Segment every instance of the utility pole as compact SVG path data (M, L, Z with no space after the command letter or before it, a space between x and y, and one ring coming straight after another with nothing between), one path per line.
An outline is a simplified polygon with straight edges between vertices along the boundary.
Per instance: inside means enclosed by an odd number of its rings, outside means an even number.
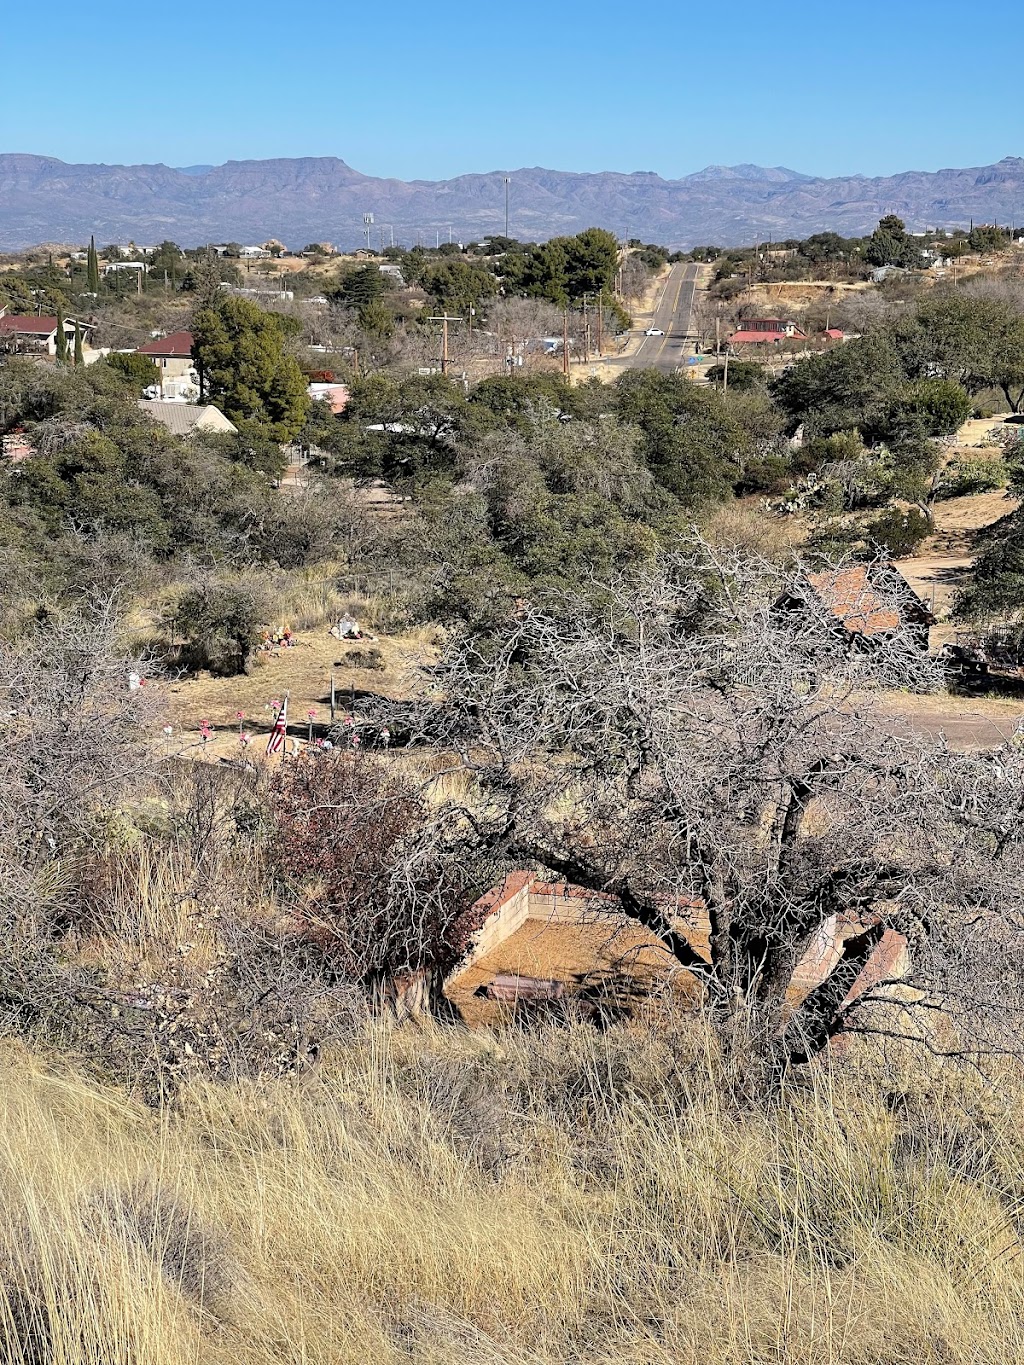
M504 176L505 202L505 238L508 239L509 235L509 197L510 177Z
M462 317L450 317L446 314L442 316L433 316L428 318L429 321L440 321L442 325L442 344L441 373L447 376L449 364L448 343L448 325L452 322L463 321Z
M569 353L568 330L568 311L566 307L563 311L563 340L562 367L563 375L568 381L569 373Z
M599 357L603 355L603 289L599 293L598 306L597 352Z
M370 239L371 229L374 223L374 215L370 213L363 214L363 221L367 252L370 252Z
M590 327L588 315L588 294L584 293L582 297L583 325L583 361L586 365L589 361L589 339Z

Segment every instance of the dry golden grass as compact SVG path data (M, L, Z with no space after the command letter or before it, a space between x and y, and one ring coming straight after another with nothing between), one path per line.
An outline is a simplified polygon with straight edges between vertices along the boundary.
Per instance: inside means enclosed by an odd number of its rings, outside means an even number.
M402 1034L371 1027L306 1078L219 1086L194 1084L174 1112L155 1114L10 1046L0 1102L0 1360L15 1362L232 1362L345 1363L668 1365L699 1360L715 1365L1018 1362L1024 1353L1024 1296L1018 1228L1023 1176L1017 1112L994 1109L941 1071L898 1081L872 1069L821 1083L772 1115L738 1116L719 1104L700 1037L682 1037L673 1074L664 1035L571 1027L532 1035Z
M776 561L785 561L791 558L802 544L807 534L807 526L802 516L782 517L766 511L757 499L746 499L718 505L708 512L702 527L703 533L709 544L716 548L762 555Z

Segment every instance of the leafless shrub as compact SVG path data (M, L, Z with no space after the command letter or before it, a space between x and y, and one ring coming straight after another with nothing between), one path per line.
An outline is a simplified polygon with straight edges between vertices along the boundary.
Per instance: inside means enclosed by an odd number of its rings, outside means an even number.
M883 709L880 688L938 686L938 667L903 628L851 636L824 602L804 591L800 610L786 609L794 576L765 561L705 549L611 586L599 605L566 596L557 612L525 604L506 640L455 642L446 661L446 694L404 721L454 753L479 794L475 830L481 843L522 864L541 866L584 887L618 896L625 910L657 933L703 989L706 1010L740 1094L771 1091L790 1066L818 1055L838 1033L855 1028L898 1036L962 1058L1020 1049L1024 831L1024 753L1012 743L996 754L959 754L907 731ZM881 592L877 606L898 620L898 603ZM708 947L701 949L693 918L707 925Z

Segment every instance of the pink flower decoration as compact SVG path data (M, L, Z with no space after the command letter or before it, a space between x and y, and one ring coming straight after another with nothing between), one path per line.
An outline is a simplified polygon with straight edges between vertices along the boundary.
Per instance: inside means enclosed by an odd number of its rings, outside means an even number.
M308 718L311 720L315 719L316 715L316 710L309 710L307 713Z
M244 718L245 714L241 709L236 712L236 718L240 720Z

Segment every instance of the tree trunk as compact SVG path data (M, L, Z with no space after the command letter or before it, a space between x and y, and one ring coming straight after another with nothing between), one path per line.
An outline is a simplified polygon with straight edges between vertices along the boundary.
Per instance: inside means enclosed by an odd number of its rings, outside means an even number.
M781 1017L782 1000L771 1000L765 1003L739 998L727 1011L712 1011L712 1018L721 1053L724 1086L735 1102L743 1107L760 1106L770 1103L778 1097L788 1072L790 1059L783 1033Z
M380 1013L388 1013L397 1023L420 1022L431 1014L435 991L434 972L427 967L402 973L383 972L376 975L372 983L372 996L375 1010Z

